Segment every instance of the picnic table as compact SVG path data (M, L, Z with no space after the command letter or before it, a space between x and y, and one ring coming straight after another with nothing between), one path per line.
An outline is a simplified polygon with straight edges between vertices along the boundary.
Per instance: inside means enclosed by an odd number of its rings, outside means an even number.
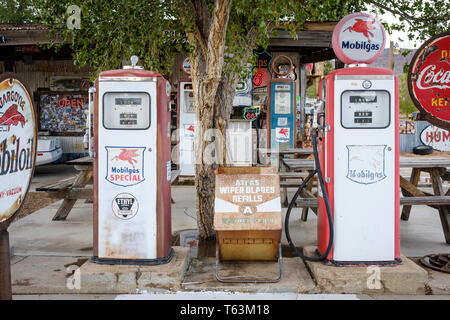
M73 165L78 172L75 176L53 183L36 188L36 191L41 192L45 192L50 198L64 199L52 220L57 221L65 220L75 204L77 200L82 199L89 201L93 201L93 188L87 185L92 185L93 169L93 158L88 156L65 162L69 165ZM171 173L171 184L175 183L179 177L179 170L173 170Z
M450 172L447 172L447 168L450 167L450 158L425 157L417 158L419 157L400 156L400 168L411 168L411 175L409 181L400 175L400 184L403 197L400 198L400 204L403 205L401 219L407 221L409 218L411 206L416 205L426 205L438 210L446 242L450 244L450 189L446 192L444 192L442 180L450 180ZM281 175L285 172L306 171L304 174L315 170L314 160L310 159L294 159L286 158L281 160L282 164L282 170ZM310 208L316 210L317 206L317 195L311 192L311 188L307 188L296 202L296 207L303 207L302 220L306 222L307 216L307 210ZM426 172L430 175L433 194L419 189L418 184L421 172ZM287 194L284 200L287 201Z

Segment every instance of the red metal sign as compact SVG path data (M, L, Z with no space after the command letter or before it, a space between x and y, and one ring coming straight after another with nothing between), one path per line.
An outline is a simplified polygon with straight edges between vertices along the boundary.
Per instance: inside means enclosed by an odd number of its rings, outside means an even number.
M426 120L435 125L448 130L450 129L450 103L449 99L450 95L450 31L448 31L437 35L427 41L418 49L411 62L408 77L408 85L410 95L414 103L424 116Z

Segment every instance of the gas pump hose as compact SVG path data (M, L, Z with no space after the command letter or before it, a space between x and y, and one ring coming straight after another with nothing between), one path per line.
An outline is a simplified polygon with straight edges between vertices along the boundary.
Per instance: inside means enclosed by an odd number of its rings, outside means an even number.
M305 260L316 262L325 260L331 250L333 244L334 232L333 221L329 202L327 193L325 189L322 172L320 166L318 154L317 149L317 134L314 129L312 137L314 158L316 167L315 171L311 172L299 187L297 191L289 204L286 214L285 219L285 232L288 243L291 249L301 258ZM311 257L303 255L296 247L292 241L289 230L289 221L291 212L294 205L298 197L309 181L317 172L318 176L318 179L325 203L326 208L329 227L329 240L327 249L324 253L317 257Z

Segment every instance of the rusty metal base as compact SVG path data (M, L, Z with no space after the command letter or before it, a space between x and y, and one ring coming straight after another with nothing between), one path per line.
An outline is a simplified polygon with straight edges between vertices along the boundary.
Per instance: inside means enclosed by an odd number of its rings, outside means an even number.
M421 264L427 267L437 271L443 272L450 273L450 254L430 254L420 259Z
M220 251L218 243L216 243L216 279L221 282L228 283L275 283L280 281L282 277L283 271L282 255L281 246L281 241L278 245L278 258L279 266L280 270L278 278L274 279L252 279L238 276L234 277L223 278L219 276L220 256ZM250 261L245 261L246 264Z
M173 248L171 248L167 256L162 258L152 259L118 259L104 258L100 258L97 256L92 256L91 261L98 264L113 265L157 265L166 264L170 262L173 256L174 252Z

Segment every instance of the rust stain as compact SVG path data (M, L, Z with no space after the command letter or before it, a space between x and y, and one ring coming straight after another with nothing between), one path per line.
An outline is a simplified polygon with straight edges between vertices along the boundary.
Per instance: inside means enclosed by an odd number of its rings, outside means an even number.
M9 81L12 79L5 79L4 81L0 83L0 90L7 90L12 88L14 83L14 80L13 82Z
M2 222L8 219L13 216L15 212L19 209L21 204L23 201L23 195L19 195L10 208L6 210L2 215L0 212L0 222Z

